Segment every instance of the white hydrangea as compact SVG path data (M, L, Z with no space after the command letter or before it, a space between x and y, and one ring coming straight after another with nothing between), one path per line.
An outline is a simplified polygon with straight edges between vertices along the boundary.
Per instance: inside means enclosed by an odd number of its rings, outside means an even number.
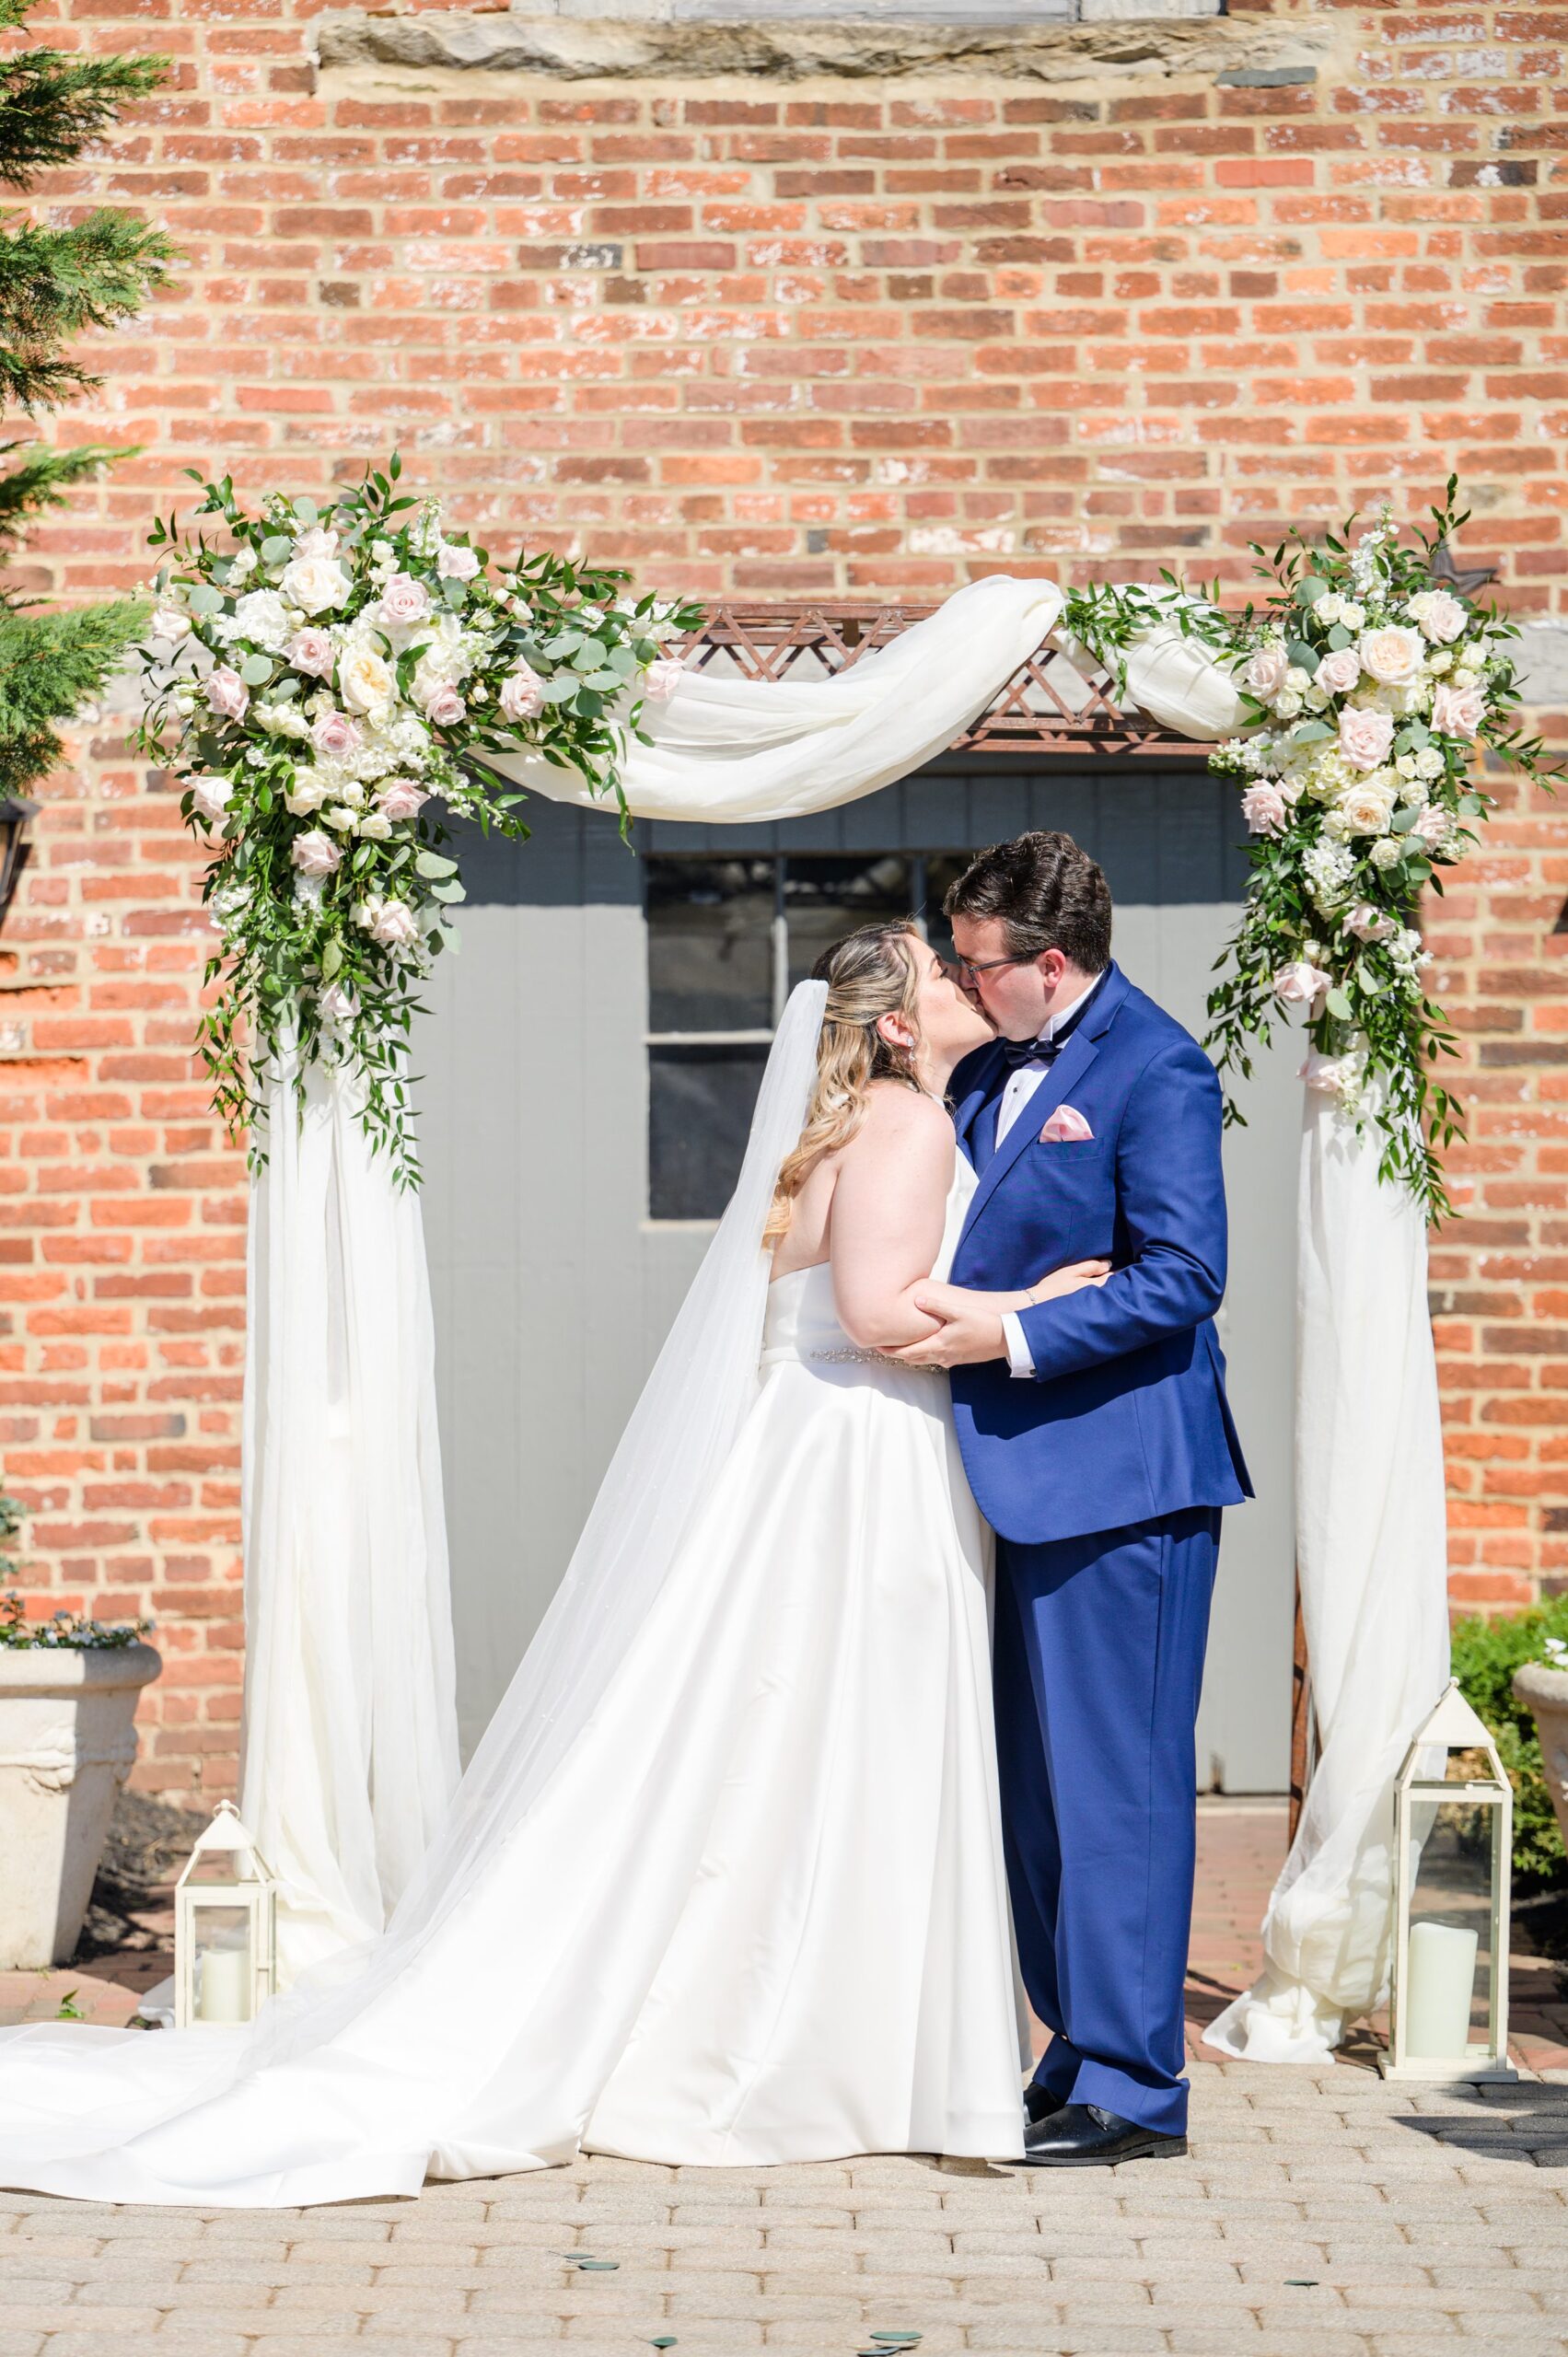
M1303 865L1313 901L1326 914L1337 909L1346 900L1356 866L1354 856L1342 844L1327 839L1308 846L1303 855Z

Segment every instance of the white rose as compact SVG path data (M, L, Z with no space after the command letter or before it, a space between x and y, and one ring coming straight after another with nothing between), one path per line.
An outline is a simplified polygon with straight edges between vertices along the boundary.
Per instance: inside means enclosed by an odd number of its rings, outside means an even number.
M302 833L294 840L290 854L293 865L306 877L323 877L334 872L341 864L342 852L324 832L318 829Z
M325 824L343 833L352 833L357 826L357 813L351 807L342 805L335 805L322 812Z
M1401 625L1387 625L1365 633L1360 640L1358 651L1363 668L1380 685L1406 686L1417 678L1423 667L1425 652L1420 632Z
M309 815L319 808L327 797L328 786L313 771L307 769L296 772L293 784L285 795L285 806L291 815L301 817Z
M1344 621L1345 600L1339 593L1329 592L1316 601L1314 608L1315 614L1321 622L1331 625Z
M1372 843L1369 855L1374 865L1382 870L1399 865L1403 856L1403 844L1400 839L1385 834Z
M1300 693L1288 688L1283 688L1274 695L1272 710L1281 720L1290 720L1299 715L1303 707L1303 700Z
M474 578L479 570L479 558L471 548L444 542L438 550L436 561L438 576L466 581Z
M358 831L361 837L379 841L388 840L392 833L392 821L384 812L376 811L358 819Z
M390 668L377 653L363 645L343 652L339 664L339 692L344 704L351 710L364 714L380 716L389 708L396 696L396 679Z
M235 553L230 562L226 584L232 589L246 579L255 568L258 560L254 548L249 543L244 543Z
M163 605L155 610L149 626L149 635L154 639L171 644L178 644L190 635L192 626L188 617L177 607Z
M1364 625L1366 618L1365 607L1358 602L1347 599L1342 602L1338 619L1343 626L1353 631L1359 631Z
M318 1004L323 1017L331 1022L350 1023L359 1011L358 1003L353 993L337 981L332 981L318 993Z
M279 588L285 599L313 616L333 606L342 606L351 594L352 585L348 573L334 557L324 554L296 555L285 565L279 578Z

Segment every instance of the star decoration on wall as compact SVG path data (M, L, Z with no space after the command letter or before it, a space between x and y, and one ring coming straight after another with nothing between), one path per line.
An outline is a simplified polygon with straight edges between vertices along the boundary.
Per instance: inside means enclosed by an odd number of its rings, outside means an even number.
M1448 543L1440 544L1431 563L1430 571L1432 578L1464 597L1471 597L1497 579L1496 567L1480 567L1461 570L1456 566Z

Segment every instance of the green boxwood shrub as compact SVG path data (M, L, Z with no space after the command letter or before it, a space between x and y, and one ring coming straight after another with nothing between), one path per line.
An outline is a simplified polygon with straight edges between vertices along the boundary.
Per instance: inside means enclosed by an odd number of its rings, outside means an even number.
M1452 1666L1466 1697L1492 1733L1514 1790L1514 1868L1526 1890L1568 1882L1568 1864L1543 1771L1541 1753L1532 1715L1512 1692L1513 1671L1527 1661L1546 1659L1542 1640L1551 1635L1568 1641L1568 1596L1516 1615L1469 1618L1456 1623L1452 1632Z

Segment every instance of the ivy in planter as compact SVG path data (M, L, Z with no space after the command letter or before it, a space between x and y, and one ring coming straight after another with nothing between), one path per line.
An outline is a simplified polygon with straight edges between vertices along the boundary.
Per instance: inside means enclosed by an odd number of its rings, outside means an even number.
M1514 1790L1514 1872L1525 1891L1568 1886L1568 1864L1545 1779L1540 1747L1533 1716L1512 1690L1513 1671L1529 1661L1548 1661L1548 1640L1568 1641L1568 1597L1562 1596L1522 1614L1462 1620L1452 1631L1452 1668L1466 1697L1491 1732Z
M41 1623L27 1620L22 1597L14 1588L0 1593L0 1647L93 1649L122 1648L136 1642L156 1625L149 1618L124 1623L109 1623L62 1609ZM24 1511L18 1499L0 1493L0 1549L8 1546L21 1527ZM16 1575L18 1563L8 1554L0 1552L0 1576Z

